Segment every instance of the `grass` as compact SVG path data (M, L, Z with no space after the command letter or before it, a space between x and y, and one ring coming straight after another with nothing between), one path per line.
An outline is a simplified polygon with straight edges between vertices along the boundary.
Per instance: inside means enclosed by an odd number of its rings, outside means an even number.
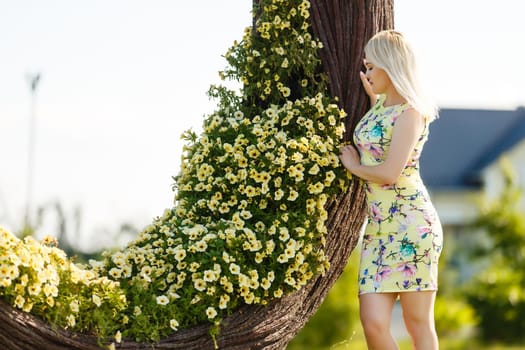
M525 350L525 345L515 345L493 344L490 345L481 343L476 340L470 339L463 339L440 337L440 350ZM323 350L367 350L366 343L363 334L355 334L352 338L333 345L328 349ZM412 350L413 348L409 339L403 339L398 342L400 350ZM307 349L310 350L317 350L315 349Z

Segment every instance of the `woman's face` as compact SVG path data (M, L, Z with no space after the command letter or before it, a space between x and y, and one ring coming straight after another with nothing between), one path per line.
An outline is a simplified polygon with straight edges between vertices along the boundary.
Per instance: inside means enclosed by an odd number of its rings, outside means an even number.
M377 94L384 94L389 90L392 85L392 83L386 71L382 69L377 67L365 58L364 62L366 69L366 76L371 86L374 93Z

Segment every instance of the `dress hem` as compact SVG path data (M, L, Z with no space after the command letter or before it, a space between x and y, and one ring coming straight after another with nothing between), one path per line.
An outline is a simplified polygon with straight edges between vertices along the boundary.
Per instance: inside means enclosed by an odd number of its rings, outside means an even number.
M439 288L421 288L421 289L391 290L371 291L362 291L364 292L359 291L358 294L359 296L365 294L377 294L396 293L416 292L425 292L432 291L437 292Z

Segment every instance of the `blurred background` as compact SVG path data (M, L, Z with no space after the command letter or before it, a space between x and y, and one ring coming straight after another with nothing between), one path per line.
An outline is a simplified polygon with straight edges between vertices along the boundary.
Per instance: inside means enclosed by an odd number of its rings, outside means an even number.
M251 0L212 1L67 0L0 0L0 191L0 225L15 233L58 236L62 247L72 255L83 257L95 256L103 249L121 247L156 216L172 205L172 177L178 173L182 148L180 134L189 127L199 132L203 116L213 111L214 105L205 94L211 84L220 82L217 72L226 65L223 54L251 23ZM441 264L440 291L435 313L443 349L525 349L525 217L521 189L525 180L525 54L523 18L525 3L511 0L419 1L395 0L395 26L411 40L420 57L425 80L441 109L441 116L431 127L431 135L422 160L422 175L430 190L445 227L445 249ZM357 311L356 282L357 248L346 270L315 317L291 345L289 349L365 349ZM399 310L396 306L392 328L403 349L410 349Z

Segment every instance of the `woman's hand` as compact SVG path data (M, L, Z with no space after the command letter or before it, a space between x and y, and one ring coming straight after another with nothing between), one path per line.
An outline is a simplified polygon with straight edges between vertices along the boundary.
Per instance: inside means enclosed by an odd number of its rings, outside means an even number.
M344 167L351 172L361 165L360 160L360 156L357 150L351 145L347 145L341 148L339 157Z
M377 96L373 91L372 87L367 78L365 73L361 71L360 74L360 78L364 89L370 99L371 105L375 105L377 101ZM363 62L366 67L366 60L363 60Z

